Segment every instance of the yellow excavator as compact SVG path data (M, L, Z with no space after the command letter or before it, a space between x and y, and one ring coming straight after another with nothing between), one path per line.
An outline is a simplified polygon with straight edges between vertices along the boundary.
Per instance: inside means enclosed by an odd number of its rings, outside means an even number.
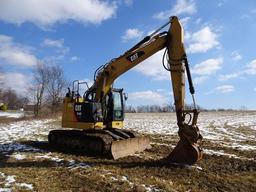
M64 99L64 103L62 121L62 128L76 128L74 129L54 130L49 133L48 138L50 144L56 146L82 151L86 153L100 155L106 155L116 159L140 152L150 147L150 140L148 136L137 136L131 131L123 129L124 113L124 104L126 97L122 89L113 88L113 82L121 75L159 51L165 49L162 62L165 69L170 71L172 85L177 119L177 123L179 128L178 132L180 139L177 145L174 149L166 158L170 163L193 164L197 161L202 158L202 151L200 145L202 137L197 126L197 120L199 112L196 106L194 95L195 91L193 85L183 41L183 29L177 17L173 15L167 23L162 26L149 36L147 36L133 47L120 56L103 65L96 70L94 76L94 83L90 88L86 82L74 81L72 91L69 90ZM194 105L194 110L185 110L185 73L186 71L190 92L192 96ZM88 88L82 96L79 94L80 84L86 84ZM168 31L162 31L162 29L169 25ZM164 61L167 57L167 63Z

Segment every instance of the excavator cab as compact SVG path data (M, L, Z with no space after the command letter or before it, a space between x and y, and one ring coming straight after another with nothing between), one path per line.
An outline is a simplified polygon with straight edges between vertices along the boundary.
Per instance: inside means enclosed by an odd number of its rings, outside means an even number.
M109 128L121 128L123 127L124 115L124 101L125 99L124 98L123 89L120 89L112 88L107 95L103 99L102 106L103 112L104 124Z

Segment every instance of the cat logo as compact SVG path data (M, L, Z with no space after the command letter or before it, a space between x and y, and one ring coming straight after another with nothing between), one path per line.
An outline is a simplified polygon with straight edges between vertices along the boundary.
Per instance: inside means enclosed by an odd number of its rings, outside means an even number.
M145 54L145 52L141 51L134 53L133 54L128 56L127 59L128 60L131 62L133 62L137 60L139 58Z

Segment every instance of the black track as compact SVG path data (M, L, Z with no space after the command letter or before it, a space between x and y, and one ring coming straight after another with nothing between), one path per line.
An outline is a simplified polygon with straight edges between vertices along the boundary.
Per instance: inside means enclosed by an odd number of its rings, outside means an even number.
M48 138L49 144L62 150L73 151L71 152L90 154L94 155L111 156L111 145L113 141L117 140L121 140L135 137L133 133L129 131L125 130L115 129L103 129L99 130L54 130L49 132Z

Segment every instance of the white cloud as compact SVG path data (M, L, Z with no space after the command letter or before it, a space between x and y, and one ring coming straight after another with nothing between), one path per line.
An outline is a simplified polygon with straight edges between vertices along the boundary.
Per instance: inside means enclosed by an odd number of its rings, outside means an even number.
M221 69L221 66L223 62L223 60L220 56L220 58L213 59L209 59L204 61L200 63L195 65L192 70L192 73L199 75L209 75L213 74L220 69Z
M256 74L256 59L255 59L251 61L246 67L245 73L249 74L254 75Z
M194 84L197 85L202 83L208 79L209 79L209 76L198 76L200 77L195 77L193 80Z
M221 93L226 93L233 92L235 89L236 88L232 85L223 85L219 86L210 91L211 92L206 93L206 94Z
M152 90L148 90L146 91L137 92L129 93L128 96L128 100L137 100L142 102L140 103L142 103L146 102L144 103L158 104L162 104L167 103L167 97L163 95L158 92L150 91Z
M189 17L183 17L185 18L181 18L180 21L183 27L186 27L191 18Z
M4 35L0 35L0 60L2 60L8 63L9 64L20 66L30 67L35 65L37 62L37 58L33 55L28 47L18 44L14 42L13 41L12 37Z
M217 40L217 35L208 25L200 30L192 34L187 38L188 40L189 46L187 50L188 53L204 53L213 48L217 47L219 44L219 42Z
M124 35L121 37L123 42L127 42L127 41L141 38L143 34L143 32L138 29L134 28L131 28L126 30Z
M56 55L52 56L49 56L43 59L44 61L49 62L55 62L59 60L62 60L70 50L70 48L65 46L64 43L64 39L52 39L46 38L41 44L41 46L49 48L51 48L55 51Z
M237 61L242 59L242 55L237 51L233 51L231 54L232 59L235 61Z
M59 39L55 40L51 39L46 38L48 39L44 39L43 43L42 41L42 46L49 47L51 47L62 48L64 44L64 39Z
M173 15L188 14L192 14L196 13L197 9L196 11L196 5L194 0L177 0L177 2L173 8L171 12Z
M158 13L153 16L154 18L159 19L167 20L170 16L179 15L188 14L192 15L192 14L196 13L197 9L196 8L196 4L194 0L177 0L177 1L173 8L170 10L163 11Z
M76 56L73 56L69 59L72 61L76 61L80 60L80 58Z
M249 64L247 64L245 68L237 72L232 73L224 75L220 75L219 78L220 81L224 81L230 79L239 77L242 78L246 76L247 75L255 75L256 73L256 59L252 60Z
M219 76L219 80L222 81L224 81L238 77L240 74L238 73L230 73L232 74L221 75Z
M30 22L42 28L46 27L51 26L56 23L61 23L65 22L69 20L73 20L82 23L89 23L98 24L105 20L109 19L114 16L117 9L116 3L114 2L95 0L75 0L71 1L55 0L36 0L38 1L30 0L24 0L20 1L14 0L1 0L0 13L0 20L10 23L16 24L20 25L26 22Z
M130 6L134 5L133 4L133 0L124 0L125 5Z
M31 84L32 77L25 75L21 73L11 72L7 72L9 73L0 73L0 77L2 77L5 89L6 88L10 88L14 90L19 94L25 95L27 93L27 89Z
M221 85L223 86L219 86L214 89L214 90L218 92L223 93L233 92L235 89L233 85Z
M153 77L154 80L169 80L170 78L170 73L166 71L162 65L162 59L164 51L165 50L161 50L144 61L134 68L134 70L139 72L147 76Z

